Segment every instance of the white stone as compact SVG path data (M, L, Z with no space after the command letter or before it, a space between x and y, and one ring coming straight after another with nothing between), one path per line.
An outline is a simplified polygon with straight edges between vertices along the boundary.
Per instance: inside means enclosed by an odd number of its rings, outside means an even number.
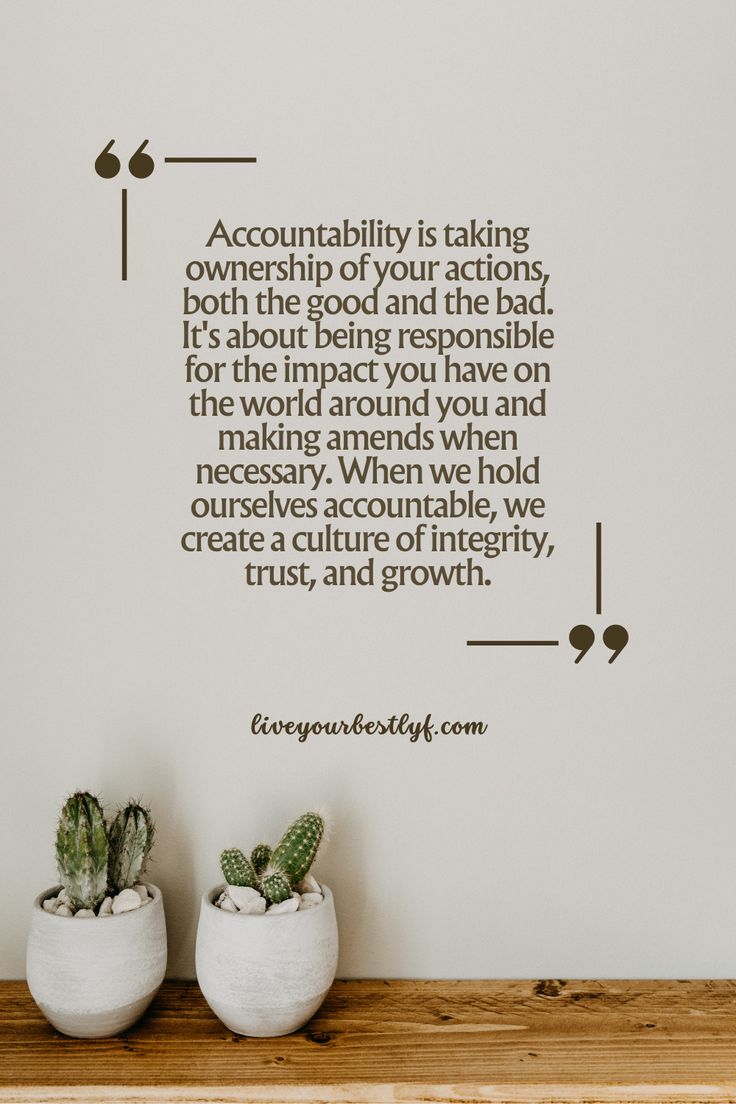
M55 915L59 916L72 917L73 915L71 908L67 904L62 903L57 906L55 913Z
M276 914L289 913L298 911L300 904L300 898L298 894L294 894L292 897L279 903L275 903L269 906L267 910L267 914Z
M57 897L46 898L43 902L43 907L44 911L49 912L54 912L56 909L59 902Z
M219 906L222 910L234 913L238 912L237 906L235 904L230 898L223 894L222 896L222 900Z
M145 903L149 898L147 887L143 884L135 884L132 888L136 891L141 899L141 903Z
M58 896L58 900L59 904L71 905L71 900L66 890L62 888Z
M251 887L233 886L228 886L227 892L228 896L236 905L240 911L243 911L250 902L263 899L257 890Z
M218 906L222 904L223 901L227 899L227 895L226 891L221 892L216 901L216 903Z
M93 910L88 908L82 908L74 914L75 918L95 918L95 914Z
M314 907L322 903L323 897L321 893L310 893L302 893L299 909L304 910Z
M320 885L311 873L308 873L302 881L298 884L297 888L300 894L313 893L319 893L322 897L322 891Z
M130 888L126 888L113 898L112 905L112 913L116 915L134 910L140 907L141 903L141 898L135 890Z
M243 906L238 908L238 913L243 914L252 915L265 913L267 903L264 897L259 896L251 900Z
M105 916L113 914L112 905L113 900L111 896L106 896L99 907L97 916Z

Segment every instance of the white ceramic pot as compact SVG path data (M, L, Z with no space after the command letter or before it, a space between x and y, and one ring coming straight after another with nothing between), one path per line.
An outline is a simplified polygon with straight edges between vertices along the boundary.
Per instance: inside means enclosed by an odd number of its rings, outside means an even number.
M323 1001L334 979L337 965L338 937L333 897L329 888L323 885L324 901L312 908L291 913L271 914L239 914L221 910L213 903L225 887L220 885L202 897L196 945L196 964L197 980L210 1008L229 1029L238 1034L263 1037L284 1035L299 1029L313 1016Z
M102 917L81 918L58 916L43 910L42 901L59 893L61 886L54 887L39 895L34 902L27 948L26 966L28 986L37 1005L52 1025L63 1034L81 1038L93 1038L111 1036L132 1026L146 1010L163 980L167 957L166 930L162 896L157 886L147 885L152 900L134 911Z

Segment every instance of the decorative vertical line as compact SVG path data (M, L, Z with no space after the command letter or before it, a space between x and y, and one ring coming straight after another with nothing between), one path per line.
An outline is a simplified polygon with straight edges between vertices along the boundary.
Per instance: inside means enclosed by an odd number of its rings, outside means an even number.
M127 282L128 258L128 248L127 244L128 230L127 188L122 188L122 195L121 222L121 279Z
M602 610L602 523L597 521L596 526L596 614L601 616Z

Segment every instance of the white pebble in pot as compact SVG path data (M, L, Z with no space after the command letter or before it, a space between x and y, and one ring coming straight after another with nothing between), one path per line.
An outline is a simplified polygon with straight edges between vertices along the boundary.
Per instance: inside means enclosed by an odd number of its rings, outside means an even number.
M116 915L134 910L141 906L141 899L137 892L131 888L126 888L119 893L113 900L112 905L112 913Z
M305 910L316 906L322 903L323 898L321 893L305 893L301 895L301 901L299 906L300 910Z
M239 913L244 914L261 914L266 912L266 902L265 898L258 896L247 903L243 906L238 908Z
M275 903L269 906L267 910L268 915L288 913L294 912L298 910L300 905L300 898L298 894L294 894L292 897L279 903Z
M309 872L297 887L300 894L313 893L318 893L322 895L321 887L314 876Z
M230 885L227 891L228 897L233 901L240 911L245 911L247 907L251 902L263 899L258 891L252 887L236 886Z

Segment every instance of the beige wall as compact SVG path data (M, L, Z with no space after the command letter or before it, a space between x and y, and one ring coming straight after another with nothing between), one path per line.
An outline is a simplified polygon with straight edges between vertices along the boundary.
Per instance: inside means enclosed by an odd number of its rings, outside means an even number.
M0 975L22 976L28 908L35 892L53 881L52 838L58 804L71 787L99 789L111 803L140 792L154 805L160 829L153 876L167 895L173 975L191 974L198 893L216 880L219 848L277 832L290 816L316 803L330 807L335 831L318 871L335 889L342 930L342 975L435 976L733 975L736 913L733 711L733 159L732 3L278 3L5 3L3 7L4 198L2 423L3 533L1 854L4 886ZM551 560L501 562L490 592L247 592L236 557L186 557L177 546L204 437L186 416L179 347L182 270L220 216L237 222L304 222L370 216L406 221L474 217L531 225L538 250L552 272L558 338L551 415L536 432L557 552ZM250 716L380 715L397 710L488 719L489 734L413 745L401 740L255 738L248 731ZM632 643L613 667L594 654L575 667L568 652L465 649L468 635L560 635L592 616L592 526L606 524L606 614L629 627ZM98 180L91 162L111 135L130 153L147 136L153 153L256 152L257 169L158 166L151 179L130 185L130 280L117 280L118 183Z

